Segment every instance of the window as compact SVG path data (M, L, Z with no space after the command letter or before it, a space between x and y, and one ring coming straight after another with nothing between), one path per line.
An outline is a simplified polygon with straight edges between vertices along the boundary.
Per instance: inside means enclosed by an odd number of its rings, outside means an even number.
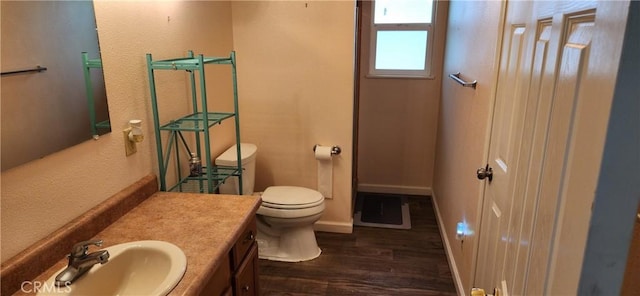
M431 68L431 53L433 34L433 21L434 5L433 0L375 0L373 4L371 25L370 68L369 75L373 76L394 77L429 77Z

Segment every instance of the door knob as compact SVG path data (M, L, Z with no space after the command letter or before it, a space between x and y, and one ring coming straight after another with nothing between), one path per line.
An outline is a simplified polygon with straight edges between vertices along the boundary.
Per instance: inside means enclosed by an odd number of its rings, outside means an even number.
M493 173L492 169L488 164L483 168L478 168L476 173L479 180L482 180L486 178L491 182L492 181Z

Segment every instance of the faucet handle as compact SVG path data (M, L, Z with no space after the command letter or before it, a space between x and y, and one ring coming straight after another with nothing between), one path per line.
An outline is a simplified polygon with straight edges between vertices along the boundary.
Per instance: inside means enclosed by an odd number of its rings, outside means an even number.
M103 242L103 240L86 240L88 241L84 241L76 243L72 248L71 252L70 257L74 257L77 258L85 256L88 254L88 249L90 245L101 246L102 246Z

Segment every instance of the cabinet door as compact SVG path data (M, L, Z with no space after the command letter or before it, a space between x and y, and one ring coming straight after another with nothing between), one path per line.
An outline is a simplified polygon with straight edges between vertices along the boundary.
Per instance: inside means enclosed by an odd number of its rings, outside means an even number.
M229 256L224 256L223 262L214 273L214 274L209 281L203 290L199 295L216 296L231 296L231 281L232 283Z
M251 296L256 295L260 295L259 291L258 278L258 258L257 245L258 244L254 243L245 259L241 264L240 268L237 269L233 279L234 285L234 295Z
M249 250L255 241L256 231L256 222L255 217L243 231L240 237L234 245L231 252L232 260L232 269L237 270L245 257L246 257Z

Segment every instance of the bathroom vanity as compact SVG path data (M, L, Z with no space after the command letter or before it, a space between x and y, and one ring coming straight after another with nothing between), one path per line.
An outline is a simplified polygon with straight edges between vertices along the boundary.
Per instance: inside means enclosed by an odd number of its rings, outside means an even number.
M235 243L228 256L223 259L223 262L214 273L202 292L199 294L204 295L259 295L258 260L258 253L257 242L255 241L256 227L255 216L250 223L242 232L241 236Z
M160 192L152 192L147 198L135 197L136 190L129 190L130 194L115 196L71 222L62 228L3 264L3 294L10 285L14 290L6 294L27 295L35 289L23 282L43 282L67 265L66 252L70 251L67 245L90 239L102 239L105 247L128 242L144 240L157 240L169 242L179 247L187 256L187 267L182 279L168 295L258 295L258 256L255 238L256 228L255 213L260 204L260 197L225 195ZM122 208L122 204L131 203L132 198L140 199L139 203ZM157 189L157 182L154 176L148 179L153 183L149 187ZM43 265L45 271L34 271L37 264ZM48 265L45 259L51 257L54 261ZM99 225L102 221L108 221L106 225ZM92 247L91 251L99 250Z

